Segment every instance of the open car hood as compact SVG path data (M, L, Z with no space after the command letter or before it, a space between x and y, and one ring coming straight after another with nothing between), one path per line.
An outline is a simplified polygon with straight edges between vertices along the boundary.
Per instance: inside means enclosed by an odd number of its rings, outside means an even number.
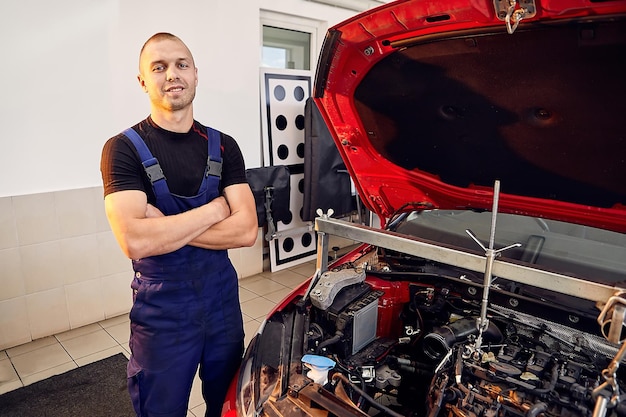
M523 0L511 5L508 0L402 0L365 12L328 30L317 71L314 97L364 204L386 222L399 211L423 208L490 210L494 196L494 182L500 183L499 208L500 212L531 215L626 232L626 82L626 1L550 0Z

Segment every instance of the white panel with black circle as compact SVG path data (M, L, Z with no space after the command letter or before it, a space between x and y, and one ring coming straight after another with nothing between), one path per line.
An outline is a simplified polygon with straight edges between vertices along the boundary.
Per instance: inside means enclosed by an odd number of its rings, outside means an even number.
M302 221L304 156L304 112L306 100L311 95L312 83L312 71L261 68L261 98L264 165L288 165L291 179L290 209L292 216L291 221L277 222L277 237L269 243L271 267L272 271L284 269L315 258L316 252L315 234L310 222Z

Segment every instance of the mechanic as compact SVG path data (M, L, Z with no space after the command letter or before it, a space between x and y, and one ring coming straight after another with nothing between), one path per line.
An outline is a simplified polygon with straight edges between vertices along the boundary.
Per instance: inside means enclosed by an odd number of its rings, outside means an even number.
M132 283L133 305L130 312L131 332L129 344L131 353L127 371L129 392L137 416L186 417L193 379L198 368L208 416L219 416L228 385L242 360L244 334L238 292L237 275L228 257L227 249L254 245L257 235L257 221L254 199L246 179L243 155L233 137L202 125L193 118L193 103L199 77L191 52L179 38L169 33L157 33L147 40L140 52L138 82L150 100L150 115L130 129L109 139L103 147L101 163L106 214L114 234L124 254L132 260L134 275Z

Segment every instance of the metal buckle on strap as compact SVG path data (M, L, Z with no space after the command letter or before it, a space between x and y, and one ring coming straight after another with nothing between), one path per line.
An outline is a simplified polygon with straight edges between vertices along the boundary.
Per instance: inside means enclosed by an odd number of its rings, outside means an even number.
M151 183L153 183L161 179L164 179L165 177L159 163L158 163L148 166L144 166L145 171Z
M210 176L208 175L215 176L221 178L222 166L222 162L217 161L213 161L209 159L207 161L207 165L206 172L205 176Z

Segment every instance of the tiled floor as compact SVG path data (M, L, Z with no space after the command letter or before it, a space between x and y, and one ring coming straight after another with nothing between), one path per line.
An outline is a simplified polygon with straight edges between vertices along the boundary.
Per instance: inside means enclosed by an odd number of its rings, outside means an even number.
M128 357L129 324L127 315L124 315L41 339L0 352L0 394L16 389L121 352ZM267 272L254 276L240 279L240 298L247 344L271 308L304 280L313 274L315 269L315 262L311 261L294 267L273 273ZM189 405L188 417L204 416L205 406L201 395L199 379L196 375Z

